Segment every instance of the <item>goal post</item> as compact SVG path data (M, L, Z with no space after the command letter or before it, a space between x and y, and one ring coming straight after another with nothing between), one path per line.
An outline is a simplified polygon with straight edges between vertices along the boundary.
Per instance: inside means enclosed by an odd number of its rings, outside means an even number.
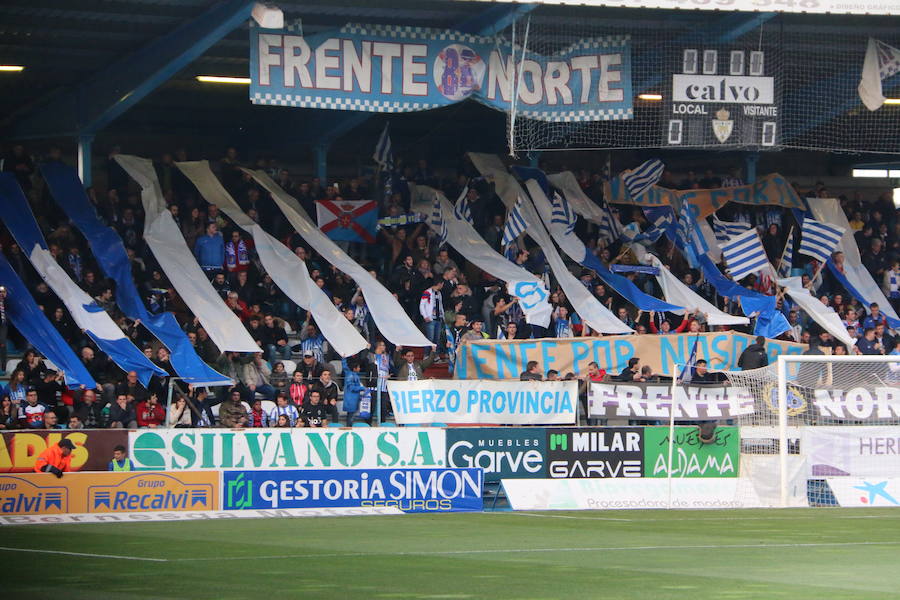
M725 373L731 384L745 387L754 397L755 411L738 419L742 432L742 464L750 464L761 455L777 456L778 506L839 506L900 505L900 445L900 356L779 355L774 365L748 371ZM896 478L898 490L891 493L892 478Z

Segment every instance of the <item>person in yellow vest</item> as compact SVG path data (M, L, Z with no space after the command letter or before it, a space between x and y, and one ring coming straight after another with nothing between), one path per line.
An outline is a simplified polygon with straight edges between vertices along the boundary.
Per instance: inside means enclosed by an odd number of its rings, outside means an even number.
M113 459L108 466L108 471L122 472L133 471L130 459L127 457L127 453L125 447L121 445L117 445L113 451Z

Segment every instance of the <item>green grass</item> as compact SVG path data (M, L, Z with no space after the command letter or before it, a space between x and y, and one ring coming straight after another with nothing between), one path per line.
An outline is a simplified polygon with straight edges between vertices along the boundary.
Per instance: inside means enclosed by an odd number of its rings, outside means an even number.
M20 526L0 528L1 547L168 559L160 562L0 550L2 598L130 599L143 598L228 599L232 598L437 599L707 599L883 599L900 597L900 569L896 567L900 541L900 511L889 509L798 509L757 511L634 511L464 514L251 520Z

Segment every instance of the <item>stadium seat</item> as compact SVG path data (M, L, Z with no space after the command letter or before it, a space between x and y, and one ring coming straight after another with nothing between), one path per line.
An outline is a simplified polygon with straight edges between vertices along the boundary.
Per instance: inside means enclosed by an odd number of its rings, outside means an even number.
M428 426L437 427L445 428L448 427L447 424L443 423L432 423Z
M220 404L216 404L211 407L211 411L213 415L218 420Z
M396 428L397 424L393 422L384 422L379 425L381 427L387 427Z
M288 359L281 359L280 362L282 362L284 366L286 372L290 375L296 370L297 366L296 362L292 360Z
M243 401L241 403L245 410L249 413L251 409L250 405L247 402Z
M343 366L341 360L333 360L329 362L335 377L342 375L343 370L342 369Z
M263 400L261 404L262 410L267 414L274 410L276 406L275 402L268 400Z
M21 358L12 358L7 360L5 367L5 371L10 374L12 371L21 360Z
M329 423L328 427L335 428L341 427L341 424L336 422L331 422L333 423Z
M354 427L371 427L368 423L360 421L356 422L355 422L351 425Z

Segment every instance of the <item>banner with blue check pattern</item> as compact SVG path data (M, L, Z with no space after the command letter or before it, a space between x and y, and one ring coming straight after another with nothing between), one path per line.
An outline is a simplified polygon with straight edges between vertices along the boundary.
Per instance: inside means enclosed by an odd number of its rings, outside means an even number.
M498 110L509 111L517 72L521 69L516 114L529 118L554 122L576 122L631 119L633 115L630 44L629 35L584 38L549 57L526 51L523 62L520 48L512 58L508 43L454 31L405 26L349 24L337 30L304 37L298 24L277 31L250 27L250 100L255 104L388 113L429 110L472 98Z

